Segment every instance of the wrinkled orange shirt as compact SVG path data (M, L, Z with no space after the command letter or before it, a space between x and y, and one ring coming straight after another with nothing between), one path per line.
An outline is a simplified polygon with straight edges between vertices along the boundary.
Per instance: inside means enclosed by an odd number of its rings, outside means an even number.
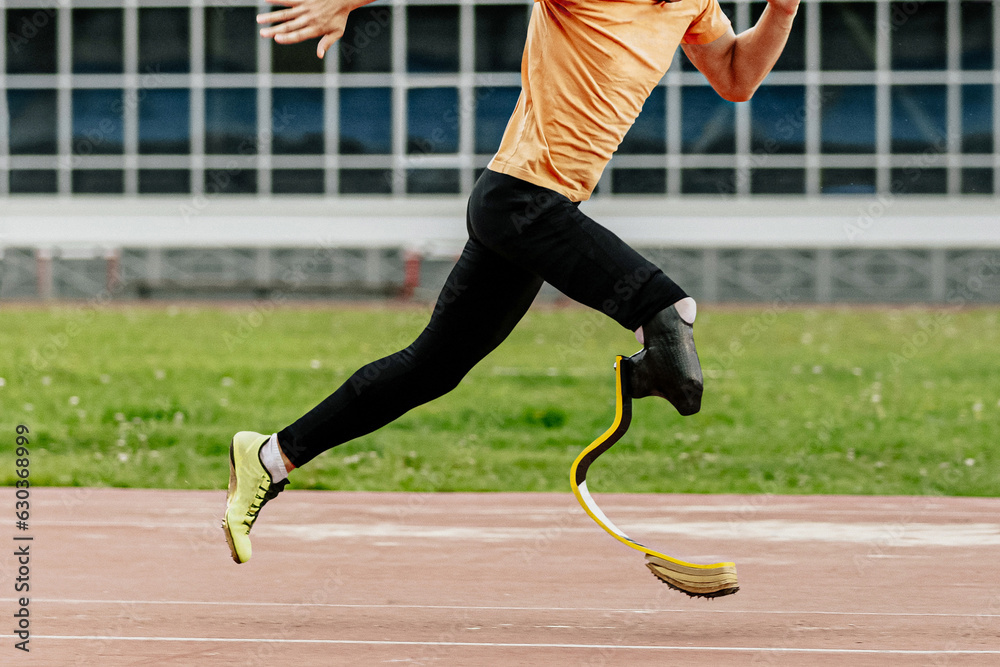
M521 71L522 91L499 148L488 168L556 191L575 201L588 200L610 158L642 109L642 105L668 69L678 44L706 44L726 33L731 23L714 0L682 0L670 3L657 3L652 0L536 0L529 24Z

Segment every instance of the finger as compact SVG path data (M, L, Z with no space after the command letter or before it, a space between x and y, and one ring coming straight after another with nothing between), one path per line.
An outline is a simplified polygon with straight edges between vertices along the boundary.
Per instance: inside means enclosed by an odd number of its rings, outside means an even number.
M322 59L329 48L335 44L339 40L342 35L331 33L330 34L324 35L319 42L317 48L317 56Z
M261 35L265 37L277 36L281 34L292 33L303 29L309 27L310 21L308 17L302 16L289 21L266 28L261 30ZM317 29L317 34L320 34Z
M258 23L277 23L286 21L301 15L306 11L301 7L294 7L288 9L257 15L256 19Z
M317 28L307 27L291 32L276 34L274 37L275 42L286 45L298 43L318 36L321 34Z

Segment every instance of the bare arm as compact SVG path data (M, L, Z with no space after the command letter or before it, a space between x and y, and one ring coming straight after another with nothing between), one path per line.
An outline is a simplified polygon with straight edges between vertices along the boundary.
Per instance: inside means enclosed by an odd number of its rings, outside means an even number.
M768 5L755 26L737 35L731 29L721 37L707 44L699 45L684 45L683 49L690 60L705 76L716 91L725 99L736 102L749 100L778 59L785 45L799 4L799 0L768 0Z
M317 37L321 38L317 47L317 56L322 59L326 52L344 33L349 13L355 9L370 3L375 0L266 0L268 3L285 7L285 9L257 15L258 24L271 23L270 27L261 29L260 33L263 38L273 38L277 44L293 44Z

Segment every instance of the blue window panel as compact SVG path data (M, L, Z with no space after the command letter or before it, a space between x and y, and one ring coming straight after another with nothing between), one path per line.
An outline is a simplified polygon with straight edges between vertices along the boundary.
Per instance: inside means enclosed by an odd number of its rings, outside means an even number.
M274 88L272 95L272 128L273 134L272 151L276 154L322 154L324 150L324 90L317 88Z
M498 148L502 137L520 94L520 88L515 87L476 88L475 137L475 152L481 154L493 154Z
M735 105L722 99L713 89L707 86L683 87L682 100L682 152L692 154L708 154L731 153L735 152Z
M425 154L454 153L458 151L458 142L460 121L457 88L422 88L409 90L407 96L407 124L408 128L407 145L407 152L411 154Z
M339 116L340 124L339 151L343 154L386 154L392 152L392 92L390 88L341 88L339 98Z
M141 92L138 106L139 152L145 154L185 154L190 152L190 95L188 89L152 89Z
M844 154L849 153L874 153L876 149L876 131L875 106L876 90L874 86L824 86L821 90L821 150L826 153Z
M77 89L72 92L72 150L74 155L107 154L119 154L123 152L123 112L124 108L122 91L118 89Z
M206 89L205 94L205 112L206 154L255 154L257 150L257 89Z
M968 153L992 153L994 148L993 121L994 114L993 103L993 87L989 85L964 85L962 89L962 151Z
M916 153L926 151L943 152L946 148L947 106L946 85L898 85L891 88L891 145L893 153Z
M621 154L661 154L666 152L666 96L664 88L658 86L651 92L635 122L624 138L618 150Z
M801 86L763 86L755 93L751 105L751 150L755 153L764 155L782 153L803 153L805 148L805 88Z
M56 91L40 89L6 90L9 119L9 128L1 128L9 131L9 150L11 154L53 154L57 153Z

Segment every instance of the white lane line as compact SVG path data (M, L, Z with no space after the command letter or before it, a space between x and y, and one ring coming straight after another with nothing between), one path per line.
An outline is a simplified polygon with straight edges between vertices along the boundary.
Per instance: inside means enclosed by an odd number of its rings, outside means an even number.
M837 648L693 646L687 645L626 645L604 644L536 643L379 640L261 638L195 637L92 636L58 635L35 635L34 639L49 640L117 641L212 643L259 643L338 645L467 647L556 649L578 649L711 652L846 654L937 655L941 654L956 655L1000 655L1000 650L974 649L934 650L896 649L859 649ZM4 639L14 639L17 635L0 635Z
M675 521L665 518L657 521L630 522L628 527L630 534L681 535L701 540L710 539L773 542L827 542L875 545L882 547L979 547L1000 545L1000 523L934 524L929 523L857 522L853 523L779 520ZM556 535L594 533L593 526L556 527L547 529L537 525L517 528L472 526L433 526L380 522L366 525L349 523L267 524L256 527L255 534L259 537L294 539L307 542L353 538L449 539L488 542L537 540L542 530L552 530ZM158 530L215 530L215 524L186 522L152 524L135 521L35 521L35 526L51 526Z
M587 612L651 614L666 613L695 614L699 613L716 614L789 615L797 616L812 615L845 616L971 618L981 619L1000 618L1000 613L897 612L802 610L693 609L686 608L644 609L577 607L444 605L412 604L315 603L285 602L201 601L177 600L131 600L32 598L33 603L71 604L132 605L230 606L235 607L303 607L359 609L401 609L498 611ZM0 598L4 602L15 602L17 598Z

